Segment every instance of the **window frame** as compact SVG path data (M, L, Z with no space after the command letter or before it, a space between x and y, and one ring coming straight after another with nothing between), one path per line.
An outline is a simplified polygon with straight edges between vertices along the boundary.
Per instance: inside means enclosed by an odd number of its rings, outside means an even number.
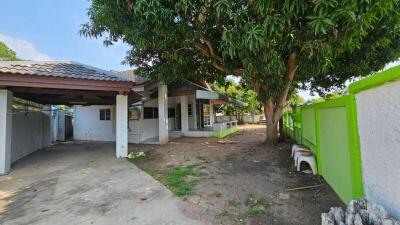
M99 110L99 120L102 121L111 121L112 116L111 111L111 109L109 108L102 108L100 109Z
M193 108L191 103L189 103L188 106L188 116L193 116Z

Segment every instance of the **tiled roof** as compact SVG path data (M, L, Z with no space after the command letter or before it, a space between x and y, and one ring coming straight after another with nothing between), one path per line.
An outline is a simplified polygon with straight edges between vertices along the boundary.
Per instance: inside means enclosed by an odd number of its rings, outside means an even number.
M93 67L79 63L75 62L67 61L0 61L0 74L3 73L19 74L28 75L46 76L53 77L71 78L80 79L95 80L110 81L117 81L132 82L132 80L117 73L112 72Z

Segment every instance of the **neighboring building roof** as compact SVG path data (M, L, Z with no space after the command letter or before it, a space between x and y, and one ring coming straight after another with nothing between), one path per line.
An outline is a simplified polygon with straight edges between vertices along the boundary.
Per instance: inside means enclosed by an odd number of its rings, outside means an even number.
M83 79L92 80L111 81L128 82L132 82L132 80L120 75L120 74L104 70L83 64L75 62L69 61L0 61L0 73L31 75L41 76L56 77L68 78Z
M187 80L182 81L184 82L179 82L172 84L168 84L168 91L176 91L180 92L201 90L202 91L206 91L206 93L212 93L215 99L219 99L232 104L236 106L242 106L240 107L246 106L246 103L240 101L232 98L224 94L219 93L211 89L211 87L205 82L194 82ZM127 77L137 84L142 84L149 81L147 78L136 75L134 70L129 70L125 71L118 72L123 76ZM151 85L148 87L146 87L144 91L136 92L143 96L147 96L148 97L157 90L155 85Z
M123 71L117 72L121 75L130 79L134 82L140 84L142 84L149 80L148 79L144 77L136 75L134 70L125 70L127 71Z
M354 94L356 94L362 91L376 87L387 83L395 81L400 80L400 66L396 66L396 67L391 68L375 74L371 76L356 82L352 83L348 88L349 93Z

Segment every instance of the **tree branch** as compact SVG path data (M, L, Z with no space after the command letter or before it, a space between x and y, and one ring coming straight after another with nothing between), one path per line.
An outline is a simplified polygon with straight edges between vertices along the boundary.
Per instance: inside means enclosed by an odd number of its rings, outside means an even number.
M278 98L276 102L276 106L274 114L274 121L276 121L279 119L284 107L285 107L286 100L289 92L296 72L298 67L297 62L297 54L296 52L292 52L289 56L287 65L286 82L286 83L283 90Z

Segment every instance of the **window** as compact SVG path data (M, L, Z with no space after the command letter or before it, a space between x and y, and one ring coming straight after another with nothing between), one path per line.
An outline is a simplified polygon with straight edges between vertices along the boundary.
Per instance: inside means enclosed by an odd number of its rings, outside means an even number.
M148 107L144 107L144 119L153 119L154 117L154 108Z
M152 107L144 107L144 119L151 119L158 118L158 108Z
M175 112L175 108L168 108L168 118L175 118L176 117Z
M192 116L192 104L188 104L188 115L191 116Z
M105 121L111 120L111 109L100 109L100 120Z

